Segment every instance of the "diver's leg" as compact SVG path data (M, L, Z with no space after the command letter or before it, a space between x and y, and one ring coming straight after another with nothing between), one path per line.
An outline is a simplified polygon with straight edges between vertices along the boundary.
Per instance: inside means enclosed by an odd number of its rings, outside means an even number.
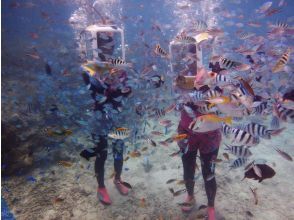
M105 162L107 158L107 148L103 148L105 149L100 149L97 153L97 154L95 162L95 172L99 188L101 188L105 187L104 182L104 168Z
M197 151L188 151L182 155L182 159L184 175L184 179L187 192L187 196L184 202L191 205L186 205L181 208L183 212L188 212L192 210L195 203L194 194L194 187L195 183L194 178L195 172Z
M115 176L115 180L120 180L123 166L123 151L122 147L120 147L114 146L113 149L114 164Z
M121 176L123 165L123 152L124 144L123 142L120 144L114 144L113 147L114 166L115 174L114 185L115 183L116 187L122 195L127 195L129 191L129 189L125 186L123 181L121 180Z
M195 168L197 151L188 151L187 153L182 155L182 159L184 175L185 187L186 185L187 192L189 196L193 197L194 193L194 189L195 181L194 182Z
M105 162L107 158L107 146L105 146L101 149L98 149L98 150L95 163L95 172L98 184L98 189L97 191L99 200L104 204L109 205L111 204L111 201L108 193L104 183L104 168Z
M214 204L217 188L215 176L215 161L217 157L218 152L218 148L212 152L205 154L204 153L200 153L201 161L202 173L204 181L206 193L208 201L208 218L209 220L213 220L215 219L214 208Z

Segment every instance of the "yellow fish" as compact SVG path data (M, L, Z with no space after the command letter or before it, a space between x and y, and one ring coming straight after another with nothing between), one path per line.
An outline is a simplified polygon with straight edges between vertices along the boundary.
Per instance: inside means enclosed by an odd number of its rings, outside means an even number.
M204 32L202 33L201 33L195 36L196 42L199 43L205 40L209 39L209 34L205 32Z
M226 96L219 96L221 97L216 97L206 100L206 101L210 103L208 106L209 109L215 105L218 104L227 104L231 102L231 98Z
M289 60L291 52L291 50L289 47L286 51L278 61L272 69L272 72L275 73L282 71L284 67L287 63Z
M106 72L108 71L109 73L112 68L107 64L104 65L106 66L101 66L105 64L99 65L98 63L94 62L88 62L84 64L83 63L82 68L89 73L89 75L93 77L97 73L101 75L102 75Z
M204 115L197 117L197 121L198 120L202 122L216 122L214 123L224 122L228 124L232 124L232 117L226 117L222 118L214 114L206 114L208 115Z

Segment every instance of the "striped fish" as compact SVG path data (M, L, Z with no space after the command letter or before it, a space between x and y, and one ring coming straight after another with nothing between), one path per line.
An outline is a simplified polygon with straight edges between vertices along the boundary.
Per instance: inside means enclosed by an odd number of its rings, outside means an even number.
M169 55L158 43L155 47L154 51L155 53L156 54L160 56L165 58L169 58Z
M224 76L226 75L218 74L215 79L216 80L216 84L229 83L229 84L234 82L230 79L231 78Z
M203 100L206 98L204 94L200 91L193 91L195 92L191 93L188 94L191 99L192 102L195 102Z
M221 94L218 90L214 89L209 89L211 90L208 90L205 94L208 99L211 98L217 97L221 96Z
M276 23L272 25L273 27L286 29L286 27L287 29L289 25L285 22L281 21L277 21Z
M108 137L115 139L119 139L122 140L129 137L130 135L131 130L129 129L125 129L127 130L116 130L112 132L111 131L108 135Z
M253 108L252 114L259 115L263 114L263 113L268 107L268 103L266 102L261 102L258 106L254 107Z
M252 154L252 153L247 147L243 146L232 146L224 144L226 145L226 149L224 150L227 150L232 154L238 157L239 158L247 158L251 156Z
M194 27L195 31L197 31L201 32L207 30L208 26L203 20L196 20L195 24L194 22Z
M227 135L231 134L231 127L224 123L222 125L222 132L225 136L229 136Z
M247 163L248 159L246 158L239 158L235 160L234 161L231 165L230 164L231 169L236 168L238 168L245 165Z
M289 60L291 52L291 49L288 48L286 51L278 61L272 69L272 72L275 73L282 71L284 67L287 63Z
M243 130L236 128L232 128L233 139L233 143L239 144L240 145L253 146L258 144L259 143L259 139L256 137L255 137L247 132Z
M164 117L166 113L165 109L164 109L157 108L153 109L153 114L149 115L149 117L154 117L159 118Z
M114 58L116 59L111 58L108 60L114 67L119 68L133 67L132 66L132 64L131 63L127 63L127 62L119 58Z
M244 130L248 132L250 134L256 137L261 137L266 139L270 139L271 137L271 130L267 130L266 126L255 123L249 123L251 124L247 124L244 128Z
M200 105L202 106L197 106L197 111L198 111L203 114L207 114L209 113L216 112L217 110L217 108L215 107L209 107L209 103L208 105L202 105L204 106Z
M181 34L175 37L177 38L174 39L177 39L175 40L182 43L191 44L195 43L196 41L193 37L184 35L185 34Z
M293 109L289 109L285 108L280 104L276 103L278 104L274 104L274 110L280 119L281 119L286 122L293 123L294 123L294 111Z
M239 62L233 61L226 58L221 57L220 60L220 64L221 62L222 66L228 69L229 69L239 66L240 64Z

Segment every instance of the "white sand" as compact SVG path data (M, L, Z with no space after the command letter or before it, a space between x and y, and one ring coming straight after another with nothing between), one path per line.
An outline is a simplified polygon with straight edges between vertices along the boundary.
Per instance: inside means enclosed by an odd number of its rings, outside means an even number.
M150 161L153 166L149 173L145 173L142 163L144 155L148 155L148 151L142 153L141 158L131 158L123 165L130 170L123 172L123 179L133 185L133 189L128 196L123 196L118 193L109 177L113 170L112 155L108 155L108 159L105 167L106 171L105 178L107 187L113 202L111 206L106 207L99 203L96 194L97 183L94 174L94 160L90 162L91 166L89 170L85 169L89 163L76 156L77 162L70 168L66 168L55 165L50 168L43 177L39 175L40 170L35 170L31 175L38 179L37 183L30 183L23 177L11 178L3 183L11 192L2 192L17 219L87 219L100 220L115 219L119 220L162 219L204 219L196 217L202 213L197 212L197 207L191 214L183 214L176 202L183 202L185 194L174 198L167 188L183 189L185 185L178 185L174 183L167 185L166 180L173 178L182 179L182 168L180 156L172 158L167 155L177 150L176 143L166 147L160 145L156 147L148 146L149 150L157 149L155 153L150 156ZM275 169L276 175L271 179L267 179L260 183L248 179L241 181L244 174L243 168L229 171L228 163L222 162L218 164L216 171L218 188L216 200L217 219L236 220L254 219L259 220L289 220L294 219L294 198L293 175L294 162L288 162L273 150L271 146L276 146L293 156L293 131L294 125L288 125L287 129L278 136L268 140L264 140L256 147L251 148L253 154L252 158L260 158L268 160L267 164ZM198 207L206 202L206 197L202 177L196 181L195 192ZM258 205L254 205L253 195L248 187L257 188L258 200ZM57 204L52 202L55 197L61 197L65 200ZM140 207L140 198L145 198L147 207ZM225 150L221 149L218 157L223 159L222 154ZM246 211L250 211L254 217L247 216ZM55 176L50 172L55 169Z

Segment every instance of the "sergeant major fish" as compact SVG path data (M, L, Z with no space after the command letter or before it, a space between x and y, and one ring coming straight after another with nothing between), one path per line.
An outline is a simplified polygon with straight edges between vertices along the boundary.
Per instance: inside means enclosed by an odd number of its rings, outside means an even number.
M252 155L251 151L247 148L243 146L232 146L225 144L226 145L226 149L224 150L228 150L231 153L240 158L247 158L251 156Z
M164 58L169 59L170 57L170 56L158 43L155 47L154 51L155 53L156 54Z
M121 140L129 137L130 136L130 132L132 131L129 130L116 130L114 131L109 133L108 136L109 137L115 139L121 139Z
M259 143L259 139L257 138L245 131L237 128L232 128L232 132L231 133L233 137L233 143L241 145L254 146L258 144Z

